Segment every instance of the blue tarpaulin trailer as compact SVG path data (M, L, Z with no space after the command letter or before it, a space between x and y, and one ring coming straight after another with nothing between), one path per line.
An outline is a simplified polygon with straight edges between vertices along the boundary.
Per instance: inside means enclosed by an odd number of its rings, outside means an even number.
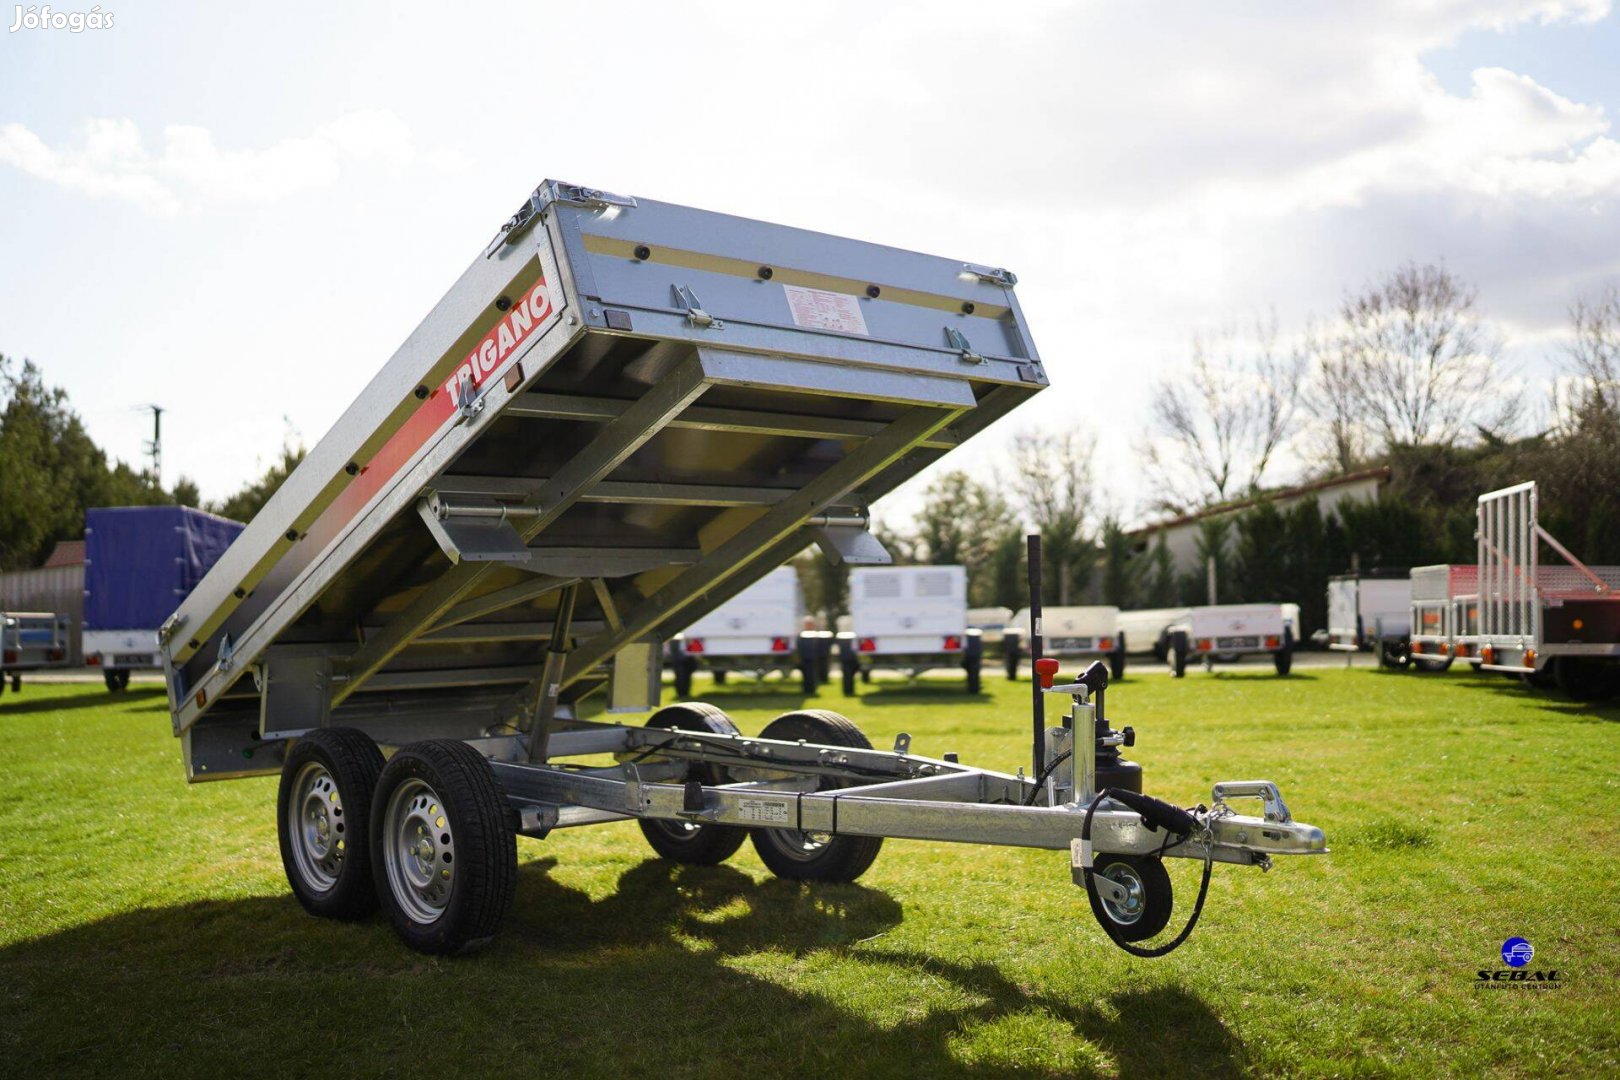
M240 523L192 508L173 506L93 508L86 513L83 653L88 664L101 667L109 690L123 690L133 669L162 667L156 633L245 527Z

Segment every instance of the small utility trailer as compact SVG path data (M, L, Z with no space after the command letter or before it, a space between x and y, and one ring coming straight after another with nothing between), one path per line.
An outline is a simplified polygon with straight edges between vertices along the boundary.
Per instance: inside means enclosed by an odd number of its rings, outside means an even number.
M1527 482L1478 497L1478 575L1480 602L1481 669L1521 675L1534 686L1552 685L1577 698L1608 698L1620 693L1620 566L1587 566L1539 523L1536 483ZM1540 545L1545 542L1567 565L1540 563Z
M832 634L804 628L804 605L797 571L791 567L779 567L688 627L670 641L667 651L677 697L690 698L693 675L700 670L710 672L716 684L724 684L731 673L753 673L762 679L769 674L798 675L803 693L813 694L819 681Z
M1185 619L1171 627L1168 660L1173 676L1183 678L1189 662L1200 661L1209 669L1218 660L1229 660L1251 655L1269 655L1278 675L1289 675L1296 641L1294 627L1297 616L1288 612L1290 605L1270 604L1227 604L1191 608Z
M1119 608L1107 605L1045 608L1042 617L1043 649L1044 655L1064 660L1105 660L1109 665L1111 679L1118 680L1124 677L1127 647ZM1030 609L1024 609L1016 615L1006 629L1004 639L1004 666L1008 679L1016 679L1031 636L1032 622Z
M1383 666L1403 669L1410 663L1411 603L1411 582L1407 570L1338 575L1328 580L1327 596L1329 649L1351 653L1362 651L1374 652Z
M1410 575L1411 593L1409 624L1411 628L1410 651L1413 670L1424 673L1445 672L1457 658L1476 667L1479 663L1479 569L1477 564L1440 564L1413 568Z
M862 567L851 572L849 590L851 607L849 629L837 635L843 692L847 696L857 695L857 681L870 682L875 669L898 670L911 679L929 670L959 668L964 672L966 691L974 695L981 691L984 650L982 632L969 626L966 569L961 566L920 565L891 567Z
M12 691L21 691L22 673L52 669L65 669L70 663L69 639L70 621L66 615L50 612L20 612L0 612L0 693L9 680Z
M448 954L492 936L514 896L517 836L634 818L661 857L714 864L750 840L775 874L812 881L853 881L872 863L885 836L1061 849L1111 940L1137 952L1166 952L1133 944L1164 927L1172 904L1162 856L1214 862L1267 867L1273 855L1323 852L1322 831L1294 820L1270 782L1216 784L1211 805L1188 810L1141 795L1140 769L1118 756L1135 737L1104 722L1105 666L1059 687L1062 722L1045 727L1043 691L1034 692L1030 773L997 772L911 751L908 736L879 751L850 720L823 710L791 711L747 736L719 709L694 702L657 709L661 642L811 544L848 563L882 562L885 553L865 528L869 504L1047 385L1007 271L547 181L524 203L162 629L173 721L191 781L280 773L277 831L291 889L312 914L353 919L380 906L412 948ZM605 686L609 715L585 720L581 699ZM1234 812L1237 797L1259 799L1259 817ZM1036 671L1051 685L1057 662L1042 657Z

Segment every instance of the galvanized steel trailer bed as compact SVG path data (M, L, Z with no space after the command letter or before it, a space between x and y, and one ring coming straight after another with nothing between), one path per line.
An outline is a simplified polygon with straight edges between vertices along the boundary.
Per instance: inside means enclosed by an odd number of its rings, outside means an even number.
M666 857L717 862L749 835L778 874L822 880L857 877L884 836L1067 849L1112 937L1136 939L1168 913L1168 881L1153 874L1162 853L1265 866L1270 855L1324 851L1321 831L1293 822L1272 784L1217 785L1214 808L1186 818L1105 800L1081 843L1098 753L1111 768L1121 736L1091 712L1105 673L1069 686L1069 720L1045 732L1047 767L1033 779L910 754L908 739L875 751L846 719L815 711L785 715L751 739L712 706L671 706L640 725L580 721L576 703L606 682L611 711L646 713L658 702L661 641L811 544L855 565L888 559L866 528L868 505L1048 384L1006 271L549 181L527 199L160 631L173 720L190 781L281 773L280 836L290 884L311 912L355 916L380 902L412 946L446 953L489 935L511 897L514 835L634 817ZM1262 798L1261 817L1237 816L1224 801L1238 795ZM1183 823L1178 841L1147 821ZM614 754L608 767L570 759Z

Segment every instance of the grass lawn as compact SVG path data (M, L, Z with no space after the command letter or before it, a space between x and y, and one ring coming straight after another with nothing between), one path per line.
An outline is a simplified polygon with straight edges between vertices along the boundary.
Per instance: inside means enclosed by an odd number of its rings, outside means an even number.
M1620 707L1586 707L1494 678L1311 669L1286 680L1255 672L1132 677L1109 694L1114 723L1134 725L1150 792L1187 804L1205 799L1215 779L1275 779L1297 817L1327 830L1332 855L1279 860L1272 873L1218 866L1202 922L1190 941L1168 959L1137 961L1108 945L1060 853L891 841L858 885L806 887L770 878L749 845L719 869L682 868L657 861L631 822L519 841L518 903L495 944L476 955L442 962L406 951L380 917L352 926L308 918L287 891L276 848L273 779L186 786L160 690L138 686L115 702L98 686L33 685L0 698L0 1054L10 1076L303 1076L893 1076L1484 1075L1620 1075ZM1026 753L1028 686L995 679L974 699L949 684L875 684L849 712L880 747L909 730L917 752L1012 770ZM1500 945L1515 934L1535 945L1533 968L1558 970L1561 990L1476 989L1476 970L1501 968ZM750 733L804 698L741 684L710 693ZM1174 859L1178 928L1195 893L1197 864ZM846 709L834 686L818 704Z

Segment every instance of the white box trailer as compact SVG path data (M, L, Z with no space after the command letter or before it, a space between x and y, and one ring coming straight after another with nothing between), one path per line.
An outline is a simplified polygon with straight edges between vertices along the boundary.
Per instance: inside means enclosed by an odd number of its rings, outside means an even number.
M1153 655L1159 662L1165 662L1169 656L1170 638L1170 627L1185 620L1192 609L1188 607L1127 610L1120 612L1120 628L1126 642L1128 653Z
M850 575L850 629L837 638L844 695L857 695L857 681L869 682L875 669L897 670L912 678L928 670L959 667L965 672L967 692L976 694L981 690L983 647L981 632L968 626L966 569L961 566L857 567Z
M1456 658L1477 667L1479 663L1479 569L1477 564L1439 564L1413 568L1410 575L1411 601L1409 617L1411 662L1415 671L1433 673L1448 670Z
M1044 607L1042 615L1043 655L1063 659L1102 659L1108 662L1112 680L1122 679L1125 671L1127 646L1125 633L1121 626L1121 612L1114 605ZM1006 629L1004 651L1004 666L1008 679L1016 679L1031 638L1031 612L1026 608L1018 613Z
M70 662L70 619L65 615L52 612L17 612L0 612L0 693L8 681L13 691L21 691L22 673L67 668Z
M1331 650L1349 652L1370 651L1376 653L1384 666L1402 668L1408 665L1411 627L1411 580L1407 571L1338 575L1329 579L1327 590L1328 626L1328 646Z
M1620 693L1620 566L1587 566L1539 524L1536 483L1528 482L1482 495L1477 502L1481 669L1523 675L1533 686L1555 685L1578 698L1608 698ZM1567 565L1541 563L1540 544L1546 543Z
M1043 388L1047 380L1006 271L547 180L510 218L160 631L174 729L190 781L280 774L276 819L289 886L311 914L352 919L380 906L409 947L453 954L492 936L514 897L517 836L543 839L555 830L633 819L662 858L713 865L750 841L773 873L802 881L851 881L868 869L886 836L1061 850L1111 941L1153 955L1134 943L1164 928L1173 905L1163 857L1196 857L1204 869L1195 917L1215 862L1267 867L1275 855L1325 852L1323 832L1293 819L1274 785L1260 780L1216 784L1210 806L1187 810L1141 794L1140 771L1108 765L1128 738L1105 722L1105 667L1054 686L1055 660L1039 662L1064 717L1051 727L1032 705L1030 773L1014 775L911 752L909 735L877 750L851 720L823 710L793 710L748 736L712 704L659 705L662 643L812 544L854 565L886 557L865 527L869 505ZM607 689L607 716L582 710L587 693ZM1259 800L1260 815L1237 813L1237 799Z
M1228 604L1192 608L1186 618L1171 628L1169 660L1174 677L1183 677L1190 661L1202 661L1208 669L1217 661L1256 655L1270 655L1278 675L1290 674L1295 640L1297 606L1277 604Z
M731 673L752 673L761 678L774 672L798 674L804 694L813 694L819 682L825 648L830 635L805 628L805 608L798 573L793 567L778 567L731 599L692 624L670 641L668 654L677 697L684 699L691 696L693 674L700 670L709 672L717 684L724 684Z

